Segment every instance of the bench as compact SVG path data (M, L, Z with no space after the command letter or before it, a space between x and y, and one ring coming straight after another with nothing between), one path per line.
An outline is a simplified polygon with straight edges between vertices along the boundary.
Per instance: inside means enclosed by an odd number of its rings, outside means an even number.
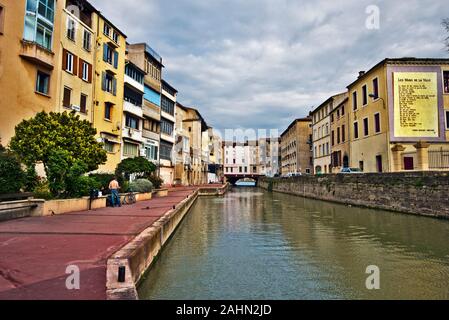
M0 202L5 201L21 200L25 200L33 197L33 193L29 192L24 192L22 193L18 193L4 194L0 194Z

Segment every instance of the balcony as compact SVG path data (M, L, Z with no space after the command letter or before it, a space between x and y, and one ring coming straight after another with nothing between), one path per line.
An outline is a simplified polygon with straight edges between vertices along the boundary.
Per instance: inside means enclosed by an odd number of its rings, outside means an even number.
M21 40L20 56L24 59L31 62L31 63L39 65L49 69L54 69L54 53L47 49L34 42L23 40Z
M142 107L134 105L134 104L125 100L124 103L124 111L135 115L141 118L143 116L143 112Z

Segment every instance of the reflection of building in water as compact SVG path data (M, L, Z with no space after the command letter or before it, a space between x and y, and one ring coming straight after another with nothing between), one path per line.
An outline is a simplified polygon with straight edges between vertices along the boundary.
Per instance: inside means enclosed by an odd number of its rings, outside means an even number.
M334 287L339 289L340 293L348 298L385 298L390 299L419 298L435 296L435 292L444 293L449 284L448 278L444 275L449 269L444 261L449 254L449 250L443 237L437 236L446 232L447 226L444 221L432 220L423 228L421 219L413 216L401 215L361 208L350 208L343 205L280 194L274 194L275 206L273 210L274 222L267 213L267 223L278 223L283 228L285 239L290 243L292 248L301 248L294 251L297 255L298 263L314 263L328 280L334 282ZM365 281L368 275L364 272L369 265L378 265L382 273L381 291L368 291L365 287ZM422 286L416 289L417 279L421 279ZM422 282L422 277L429 278ZM424 268L427 274L421 273ZM281 217L280 221L276 216Z

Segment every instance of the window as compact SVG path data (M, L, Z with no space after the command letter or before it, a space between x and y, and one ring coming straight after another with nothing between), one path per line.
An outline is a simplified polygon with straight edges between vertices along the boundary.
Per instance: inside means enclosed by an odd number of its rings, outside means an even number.
M358 122L356 122L358 121L354 122L354 138L357 139L359 138L358 127Z
M74 73L74 55L67 51L65 51L65 70L70 73Z
M87 113L87 95L83 94L81 94L80 99L80 112L83 113Z
M118 44L119 44L120 37L118 33L115 31L113 31L113 41Z
M158 106L162 105L161 104L161 95L157 92L152 89L148 86L145 85L144 90L145 94L144 95L145 100L149 101L154 104Z
M337 144L340 144L341 140L340 139L341 135L340 134L340 127L338 127L337 130Z
M114 68L117 68L118 64L118 53L106 44L103 44L103 60L108 63L114 66Z
M107 141L105 141L104 144L104 148L107 152L112 153L114 152L114 143Z
M381 114L377 113L374 115L375 129L375 133L380 133L381 129L380 120L380 115Z
M83 41L83 47L85 50L90 52L91 50L91 34L88 30L84 30Z
M362 88L362 92L363 106L367 105L368 103L368 94L367 87L365 84Z
M167 121L163 119L162 118L161 125L161 132L167 135L172 135L174 127L174 124L171 122Z
M4 32L4 19L5 21L4 15L5 15L4 11L5 11L3 6L1 4L0 6L0 34L1 36Z
M158 147L154 145L145 145L145 154L147 159L149 160L153 160L153 161L158 159Z
M110 37L111 29L111 27L106 23L104 23L103 34L109 37Z
M341 116L344 116L345 112L345 107L343 104L341 107Z
M102 81L102 90L110 93L116 96L117 82L115 78L115 77L107 72L103 72Z
M105 107L104 118L108 120L111 120L111 116L112 106L110 103L105 103Z
M364 118L363 120L364 128L364 136L368 136L369 134L369 123L368 118Z
M123 152L124 156L131 157L137 157L139 152L138 145L126 142L124 142L123 147Z
M335 136L334 138L335 134L333 130L332 129L331 136L331 145L334 146L335 144L335 139L334 141Z
M136 106L141 107L142 105L142 94L137 92L133 90L127 86L125 86L124 91L124 100Z
M75 41L76 31L76 25L74 20L69 17L67 20L67 38L73 41Z
M144 83L144 76L142 72L138 70L132 65L128 63L125 67L125 71L126 75L130 77L139 83L143 85Z
M126 127L134 129L139 130L139 118L133 116L128 114L126 114L125 119L125 125Z
M334 115L333 112L330 116L330 120L332 124L334 121Z
M160 158L163 159L167 160L171 160L173 145L168 143L162 142L161 141L160 148Z
M71 106L71 89L67 87L64 87L63 98L63 106L67 108L70 108Z
M376 100L379 96L379 93L378 78L374 78L376 79L373 79L373 93L375 97Z
M53 34L54 8L54 0L27 0L25 17L24 30L23 36L24 40L35 42L46 49L51 51Z
M345 142L345 125L342 125L341 130L341 138L342 142Z
M161 107L162 111L163 111L171 115L174 115L174 111L175 103L163 95L161 97Z
M353 99L353 110L357 110L358 106L357 105L357 92L355 92L357 91L353 92L352 101Z
M40 71L37 72L36 87L36 91L43 94L48 95L49 93L49 85L50 75Z
M90 76L89 75L90 67L88 63L84 61L83 60L81 64L82 66L82 71L81 76L82 80L87 81L89 81Z
M446 130L449 130L449 111L445 111L446 125Z

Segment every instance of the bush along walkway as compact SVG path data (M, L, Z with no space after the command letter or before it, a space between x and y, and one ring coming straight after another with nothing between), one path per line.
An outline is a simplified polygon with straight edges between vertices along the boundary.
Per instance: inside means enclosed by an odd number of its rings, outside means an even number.
M0 223L0 299L106 299L106 263L109 256L118 250L161 217L175 205L196 191L198 187L171 188L168 197L156 197L151 200L117 208L105 208L89 211L84 211L49 217L32 217L8 221ZM79 283L76 279L79 271Z

